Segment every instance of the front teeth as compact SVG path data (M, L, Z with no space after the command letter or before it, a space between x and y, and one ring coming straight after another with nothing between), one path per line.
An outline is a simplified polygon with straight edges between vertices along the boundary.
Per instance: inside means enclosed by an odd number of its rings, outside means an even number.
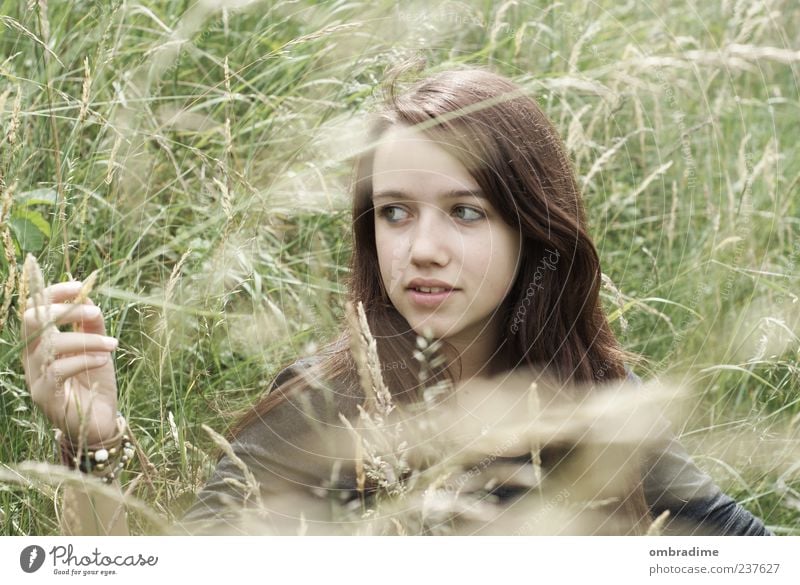
M444 292L449 289L434 287L430 288L426 287L417 287L415 290L426 293L435 293Z

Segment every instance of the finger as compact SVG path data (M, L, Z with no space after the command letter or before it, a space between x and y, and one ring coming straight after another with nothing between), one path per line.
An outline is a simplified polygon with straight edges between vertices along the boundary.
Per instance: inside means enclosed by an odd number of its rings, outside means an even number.
M47 353L52 356L52 344L57 336L61 334L56 326L71 322L85 322L96 313L101 315L99 308L86 305L59 304L50 306L49 320L45 311L41 311L36 307L26 310L23 317L23 337L26 342L25 352L42 352L40 346L44 341L48 341Z
M93 352L105 352L114 351L118 345L118 340L115 338L101 335L73 332L62 332L55 336L53 346L56 354L75 354Z
M60 303L73 298L77 295L80 290L82 285L82 281L70 281L54 284L44 289L51 303ZM26 309L33 307L35 302L39 295L35 295L27 300Z
M35 307L26 310L23 316L23 322L25 337L41 332L45 326L52 325L56 326L76 322L87 322L91 320L98 320L102 321L102 312L98 307L89 305L59 304L54 304L50 306L49 315L49 319L46 318L44 311L39 310Z
M101 311L97 317L94 317L90 315L88 319L84 319L82 322L73 324L73 330L100 335L105 335L106 331L105 327L105 323L102 312L93 301L92 299L87 296L83 301L83 304L88 307L96 307Z
M97 314L89 314L88 318L83 319L75 325L79 330L88 333L96 334L105 336L106 332L105 323L102 312L98 307L94 306L85 305L87 311L96 310Z
M109 359L109 354L97 355L91 355L84 354L75 356L65 357L54 361L46 368L45 379L50 382L57 389L63 386L64 382L69 378L82 373L86 373L91 370L105 365Z

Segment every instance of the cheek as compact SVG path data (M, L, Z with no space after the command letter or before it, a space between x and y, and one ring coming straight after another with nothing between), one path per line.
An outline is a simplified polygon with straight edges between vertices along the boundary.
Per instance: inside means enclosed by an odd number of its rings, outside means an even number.
M388 248L384 245L381 245L381 242L376 242L377 248L377 256L379 268L380 275L385 281L388 276L390 272L387 268L391 262L391 256L387 257ZM385 285L389 283L384 282Z
M402 247L398 241L388 236L376 227L375 235L377 258L379 266L379 270L384 286L390 294L394 292L397 286L402 285L403 267Z
M391 249L391 242L386 233L376 221L375 230L375 244L378 258L382 266L387 251Z
M484 241L483 245L470 247L464 250L464 263L462 267L465 275L469 274L469 280L476 294L475 298L480 304L487 303L494 305L503 295L506 284L506 275L505 262Z
M494 298L503 299L510 289L516 277L518 270L518 261L520 250L519 238L513 233L502 232L499 237L495 238L491 245L474 250L475 257L482 267L485 280L484 285Z

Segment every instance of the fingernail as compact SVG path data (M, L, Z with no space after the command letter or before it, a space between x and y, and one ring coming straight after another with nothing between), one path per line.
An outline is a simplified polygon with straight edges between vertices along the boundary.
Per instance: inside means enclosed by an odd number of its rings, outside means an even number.
M115 349L118 345L118 340L115 338L110 337L106 337L104 340L104 345L108 348L112 350Z
M98 307L94 306L89 306L84 309L86 315L90 317L96 317L100 315L101 311Z

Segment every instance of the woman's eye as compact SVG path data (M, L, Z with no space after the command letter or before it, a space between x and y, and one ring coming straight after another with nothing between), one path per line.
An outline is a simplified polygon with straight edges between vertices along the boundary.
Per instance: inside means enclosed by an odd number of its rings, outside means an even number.
M468 221L476 221L486 216L483 213L475 209L469 207L461 206L457 206L456 209L456 213L461 220Z
M404 214L405 210L400 207L392 205L388 205L379 209L378 212L380 216L386 219L390 222L394 222L399 221L405 218Z

